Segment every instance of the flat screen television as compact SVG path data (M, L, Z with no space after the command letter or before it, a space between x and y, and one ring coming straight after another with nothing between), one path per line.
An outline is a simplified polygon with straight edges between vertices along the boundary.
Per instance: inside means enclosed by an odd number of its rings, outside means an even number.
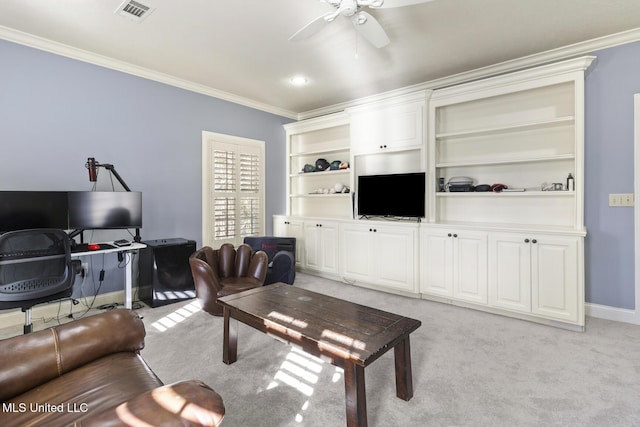
M67 197L67 192L49 191L0 191L0 232L5 232L23 229L44 228L55 228L64 230L68 228L67 209L68 204Z
M86 229L109 229L142 228L142 197L141 192L106 192L90 191L88 192L68 192L69 216L69 229L81 230Z
M363 216L415 217L419 218L425 216L425 173L415 173L358 176L358 185L356 190L358 215Z

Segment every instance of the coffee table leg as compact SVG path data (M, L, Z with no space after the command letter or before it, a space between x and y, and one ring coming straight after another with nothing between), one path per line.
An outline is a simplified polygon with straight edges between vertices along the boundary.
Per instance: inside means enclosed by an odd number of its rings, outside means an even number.
M348 427L367 427L366 397L364 367L355 364L351 362L347 361L344 367L345 389L346 410L347 424Z
M400 342L394 347L395 361L396 387L396 391L397 397L406 401L410 400L413 396L412 371L411 361L410 344L409 335L405 339Z
M233 364L237 359L237 343L238 321L230 317L230 310L225 306L223 311L224 315L224 327L223 350L223 362L226 364Z

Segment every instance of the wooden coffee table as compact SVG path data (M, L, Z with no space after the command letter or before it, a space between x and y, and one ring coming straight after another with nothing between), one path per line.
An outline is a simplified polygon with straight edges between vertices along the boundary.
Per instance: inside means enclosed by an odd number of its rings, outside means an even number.
M347 426L367 426L365 379L364 368L393 348L395 354L396 396L407 401L413 397L412 373L409 335L422 325L420 321L335 298L282 283L278 283L223 297L218 299L224 310L224 329L223 360L227 365L237 361L237 323L234 319L265 333L277 337L333 364L344 369Z

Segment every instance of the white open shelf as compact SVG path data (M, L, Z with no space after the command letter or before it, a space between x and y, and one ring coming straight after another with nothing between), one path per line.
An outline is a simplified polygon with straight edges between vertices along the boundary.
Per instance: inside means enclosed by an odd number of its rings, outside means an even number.
M565 116L567 117L562 117L544 120L512 124L494 127L475 129L471 130L454 132L440 133L436 134L436 139L443 139L447 138L451 139L458 138L484 135L485 134L494 134L508 132L520 131L537 128L543 128L571 124L575 121L573 116Z

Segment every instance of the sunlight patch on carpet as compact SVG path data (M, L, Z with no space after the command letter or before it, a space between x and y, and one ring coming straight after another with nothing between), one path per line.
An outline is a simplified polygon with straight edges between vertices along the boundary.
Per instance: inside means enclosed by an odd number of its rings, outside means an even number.
M310 355L299 349L294 347L290 351L285 358L279 369L266 389L270 390L282 384L287 385L295 389L305 396L309 397L313 395L314 389L314 385L318 383L320 374L325 364L323 360L317 357ZM300 412L295 415L295 421L300 423L305 419L303 415L310 405L310 401L306 400L302 406ZM343 371L339 368L336 368L336 372L333 377L335 382L337 373L339 379L341 375L338 371Z
M163 332L176 325L183 321L197 312L200 311L201 307L199 300L194 300L172 312L163 317L150 325L160 332Z

